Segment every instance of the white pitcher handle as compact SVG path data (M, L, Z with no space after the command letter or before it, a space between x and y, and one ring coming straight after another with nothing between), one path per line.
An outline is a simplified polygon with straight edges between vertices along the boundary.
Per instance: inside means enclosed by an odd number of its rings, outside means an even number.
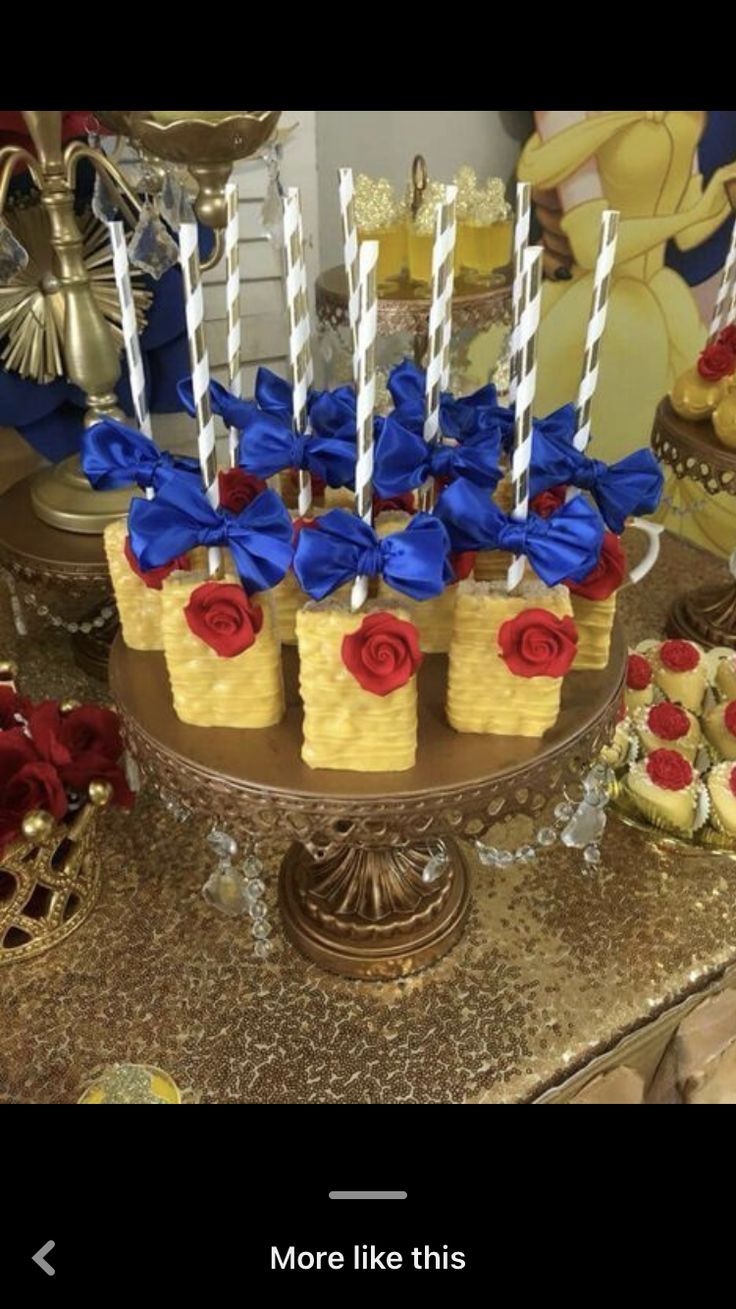
M641 530L648 538L648 548L644 557L630 572L627 580L631 583L638 583L649 573L657 561L660 551L660 538L664 526L636 517L629 521L628 526Z

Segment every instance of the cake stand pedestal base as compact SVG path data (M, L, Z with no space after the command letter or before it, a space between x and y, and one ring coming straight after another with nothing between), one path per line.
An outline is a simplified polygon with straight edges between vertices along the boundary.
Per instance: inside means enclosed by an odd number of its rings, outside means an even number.
M326 970L348 977L367 979L392 979L414 973L432 963L449 951L460 937L470 905L468 866L460 845L451 839L443 840L448 864L437 881L425 882L421 877L433 850L419 846L368 848L344 847L323 861L313 858L302 844L292 844L281 865L279 899L285 932L300 951Z
M721 586L706 586L690 592L676 600L668 616L667 629L669 635L694 641L705 647L722 646L736 650L736 582Z

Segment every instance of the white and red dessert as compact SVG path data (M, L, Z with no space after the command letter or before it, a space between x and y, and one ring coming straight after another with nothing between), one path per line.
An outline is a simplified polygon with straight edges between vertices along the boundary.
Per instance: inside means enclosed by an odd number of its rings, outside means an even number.
M725 761L712 768L708 774L707 783L711 807L711 821L713 826L731 836L736 836L736 765L731 761Z
M638 710L633 718L645 755L662 748L675 750L692 763L695 759L696 754L701 741L701 730L697 718L683 707L668 701L663 701Z
M703 716L703 731L706 739L720 758L726 760L736 760L736 700L729 700L714 707Z
M700 785L699 776L688 760L675 750L662 748L654 751L642 760L631 765L627 780L629 793L637 807L648 821L657 826L688 832L693 830L696 818Z
M628 712L633 715L639 708L652 704L654 692L654 677L652 665L646 657L640 653L632 652L628 658L625 693L625 701Z
M700 713L707 684L707 669L703 650L693 642L673 638L662 643L652 654L654 681L668 699L681 704L692 713Z

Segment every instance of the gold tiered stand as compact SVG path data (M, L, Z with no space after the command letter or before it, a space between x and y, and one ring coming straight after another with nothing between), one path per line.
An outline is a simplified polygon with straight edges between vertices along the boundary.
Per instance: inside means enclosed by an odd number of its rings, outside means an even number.
M678 479L686 478L696 482L711 496L723 492L736 497L736 452L722 444L715 435L711 421L695 422L677 415L668 397L664 398L657 408L651 439L651 445L658 459L672 469ZM679 595L673 604L668 615L667 630L670 635L694 641L706 647L721 646L736 649L736 541L729 565L733 578L722 584L703 586Z
M585 770L612 732L622 690L627 648L621 628L615 627L608 667L600 672L571 672L564 682L560 717L542 740L456 733L447 724L444 709L447 669L446 656L428 655L419 671L419 724L417 764L411 771L379 774L309 769L301 760L302 722L296 650L284 648L287 712L277 727L257 731L192 727L175 716L163 654L130 651L118 635L110 657L111 690L124 720L129 743L144 769L191 810L264 848L290 835L293 841L280 868L280 903L284 930L302 952L325 969L355 978L394 978L413 973L440 958L459 939L469 908L468 867L459 838L477 838L496 822L520 813L539 818L548 803ZM442 841L448 858L437 880L424 881L422 874Z

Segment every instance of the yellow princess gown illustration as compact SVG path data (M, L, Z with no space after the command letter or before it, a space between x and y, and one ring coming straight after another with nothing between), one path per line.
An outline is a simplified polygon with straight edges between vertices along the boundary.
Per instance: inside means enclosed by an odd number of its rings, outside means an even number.
M611 461L648 442L656 406L683 370L693 365L708 336L696 295L679 273L665 266L666 244L672 239L681 250L690 250L714 234L732 210L724 184L736 177L736 162L717 170L706 186L698 169L697 147L705 125L705 111L535 111L536 132L527 141L518 164L518 179L531 182L549 257L557 249L567 270L566 280L548 280L544 283L536 412L547 413L574 398L578 388L602 212L609 207L620 211L619 234L593 419L594 456ZM669 475L658 521L718 553L729 554L736 536L736 515L732 497L706 497L694 483L677 481Z

